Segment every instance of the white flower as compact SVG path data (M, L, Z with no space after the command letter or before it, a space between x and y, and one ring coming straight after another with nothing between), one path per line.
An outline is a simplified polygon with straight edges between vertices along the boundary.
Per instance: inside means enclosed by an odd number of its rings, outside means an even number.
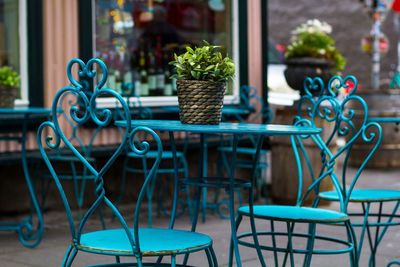
M304 23L300 25L293 31L292 32L293 35L297 35L303 33L322 33L329 34L332 32L332 28L328 23L319 21L318 19L311 19L313 20L308 20Z

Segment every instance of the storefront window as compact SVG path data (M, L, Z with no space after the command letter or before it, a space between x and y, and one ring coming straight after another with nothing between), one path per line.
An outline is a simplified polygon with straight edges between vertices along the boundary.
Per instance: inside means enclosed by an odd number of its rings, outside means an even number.
M106 62L110 71L108 86L119 90L124 87L130 93L144 97L158 97L163 96L168 97L176 95L176 82L168 78L173 71L168 62L172 60L174 54L183 51L186 45L200 45L204 39L213 44L221 45L223 50L231 56L236 57L234 46L233 21L233 1L229 0L95 0L95 55ZM234 90L230 84L228 94L232 94Z
M25 13L25 0L0 0L0 66L9 66L19 73L21 77L21 86L19 96L19 104L27 104L27 73L26 64L22 64L26 59L26 44L19 39L22 38L26 38L25 30L26 28L21 20L25 21L26 18Z

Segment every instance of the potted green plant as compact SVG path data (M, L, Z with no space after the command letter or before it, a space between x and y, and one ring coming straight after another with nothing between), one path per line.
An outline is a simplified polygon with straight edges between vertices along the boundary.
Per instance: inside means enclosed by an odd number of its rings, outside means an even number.
M298 26L292 33L291 43L287 48L285 56L287 67L284 73L289 86L303 94L303 82L306 77L320 77L327 83L330 77L335 74L344 69L346 61L340 51L336 48L334 39L330 36L332 29L328 23L313 19L306 22Z
M14 101L17 95L17 92L20 85L20 77L18 73L16 72L11 68L7 66L2 66L4 67L0 67L0 107L13 107L14 105Z
M226 88L226 84L229 79L233 79L235 72L235 66L231 58L227 56L223 57L220 46L211 45L204 41L203 46L192 48L186 45L186 52L179 55L174 55L175 60L170 63L175 67L176 72L172 77L177 79L177 90L180 113L180 119L182 123L193 124L219 124L221 117L221 112L223 104L223 100Z

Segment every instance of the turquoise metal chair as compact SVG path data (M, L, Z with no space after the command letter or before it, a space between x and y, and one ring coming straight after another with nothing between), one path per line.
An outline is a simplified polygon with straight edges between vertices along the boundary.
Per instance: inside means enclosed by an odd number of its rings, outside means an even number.
M311 266L312 255L329 255L346 253L350 255L350 266L358 266L357 241L348 213L347 207L356 183L367 163L379 147L382 137L382 130L379 124L375 122L368 122L368 108L366 102L360 97L355 94L357 89L357 80L352 76L348 76L343 79L337 75L330 79L327 88L324 88L323 81L319 78L305 80L305 94L299 102L299 110L305 112L306 116L298 116L294 123L299 126L318 127L317 122L322 119L333 126L331 132L326 132L331 127L326 127L323 134L306 136L292 136L291 139L297 166L299 172L297 201L295 206L271 205L254 205L254 200L251 193L248 206L239 207L239 215L236 222L239 229L243 218L249 218L251 231L238 234L239 244L248 247L255 248L261 265L266 266L265 258L261 251L273 251L274 266L278 266L281 259L283 267L290 261L290 266L295 266L295 255L304 255L303 266ZM319 198L311 195L318 195L320 182L325 179L331 180L334 190L332 194L336 195L340 205L339 211L318 208ZM370 145L370 149L354 176L348 177L348 160L351 155L353 145L356 140ZM320 150L321 168L313 168L306 146L305 141L312 142L317 145ZM335 151L330 150L330 145L335 135L348 139L346 144ZM336 99L336 93L341 88L348 88L350 80L354 87L343 101ZM318 234L317 226L322 225L335 227L335 231L329 236ZM256 229L255 220L264 220L270 222L270 231L261 231ZM352 105L356 104L363 119L361 125L355 125L354 119L356 111ZM303 176L306 172L310 173L313 182L307 188L303 188ZM339 174L334 168L338 161L343 159L343 169ZM271 238L271 244L261 244L259 238L265 236ZM300 231L294 227L300 224L305 224L308 228L308 232ZM316 247L321 241L330 243L339 248L326 248L320 244ZM304 206L304 202L309 199L313 200L311 207ZM346 239L340 238L340 234L333 234L341 230L345 233ZM279 244L277 239L286 237L285 245ZM283 224L285 230L276 227L276 223ZM319 97L313 97L313 91L319 92ZM306 162L305 168L303 170L301 162ZM305 244L299 244L298 239L302 239ZM229 258L232 259L232 248ZM345 181L351 182L349 187Z
M81 210L84 204L84 198L88 181L94 181L95 176L88 171L87 167L80 162L69 150L64 147L61 147L53 150L52 153L48 155L50 161L54 164L59 166L59 168L64 170L58 174L59 180L68 180L73 182L73 189L78 209ZM87 138L83 136L78 123L75 122L69 115L64 112L68 106L70 107L78 105L76 97L73 93L67 92L60 97L59 105L65 105L57 107L57 117L60 122L69 140L91 164L95 165L96 161L92 154L93 143L98 134L102 130L102 126L95 127L91 132L91 136ZM43 166L41 164L37 164L37 177L40 177L42 182L41 199L41 206L44 210L46 198L52 181L51 174L43 170ZM101 211L99 211L102 224L105 226Z
M386 266L389 267L400 266L400 260L395 261L397 260L389 262L390 263Z
M150 185L147 194L148 223L151 227L153 223L153 199L156 188L164 188L156 192L157 208L157 214L170 215L168 209L164 203L173 196L165 190L173 184L168 178L175 175L175 171L183 177L188 177L188 163L185 155L188 141L188 136L184 137L182 149L176 152L177 165L178 167L176 171L173 165L173 152L169 150L163 150L161 164L157 170L157 175L162 176L165 180L157 179L158 184L155 183L156 179L155 179L153 184ZM126 178L129 173L134 174L138 174L146 176L149 170L148 166L149 162L154 161L158 155L157 151L149 151L145 157L131 151L127 151L123 164L119 195L116 203L121 203L125 195ZM152 119L152 114L151 109L143 106L138 96L132 96L137 99L133 108L137 110L133 112L133 117L140 120L147 119ZM179 203L180 208L177 215L182 215L188 206L190 211L190 201L188 197L188 204L183 203L182 198L180 198ZM141 162L141 167L133 164L135 160ZM131 106L128 98L127 103L130 108ZM117 113L121 112L118 108Z
M248 109L251 113L250 115L251 120L249 120L249 114L244 115L239 113L235 114L236 113L229 114L235 121L253 123L271 123L273 116L272 110L266 105L261 96L259 96L256 87L244 85L240 87L240 94L241 104L244 109ZM253 168L253 164L256 153L257 139L253 136L249 136L240 141L236 151L237 154L236 169L246 169L248 170ZM265 191L266 185L266 180L262 173L269 167L267 159L268 150L262 149L259 154L257 161L256 169L257 177L255 186L258 192ZM218 149L220 153L222 163L217 166L223 167L225 172L229 174L230 165L228 160L233 151L232 144L233 140L229 140L227 145L225 141ZM225 115L223 119L227 119Z
M253 170L253 162L256 161L256 182L254 185L256 189L256 196L259 197L263 193L266 198L267 196L267 189L266 178L263 174L269 166L267 159L268 149L261 149L258 155L258 159L255 159L257 150L257 140L255 136L247 136L239 140L236 149L236 159L235 170L241 169L248 170ZM230 112L227 114L223 114L223 120L233 120L238 122L259 123L270 123L272 120L272 111L265 104L261 96L259 96L256 88L251 86L244 85L240 87L240 102L241 108L249 111L248 113L238 112ZM218 148L219 156L217 166L217 171L220 176L224 173L229 174L231 166L230 161L233 151L233 139L231 138L227 140L221 135L221 143ZM221 207L228 205L228 199L222 200L220 198L220 189L214 199L214 204L219 215L223 218L230 218L224 214ZM241 188L236 188L236 192L238 196L239 204L242 205L243 201L241 192ZM203 195L203 199L206 199L206 191ZM203 206L205 205L203 201Z
M359 205L359 211L349 213L353 227L360 228L361 232L359 240L358 255L360 257L366 239L370 250L369 263L370 267L376 266L376 255L379 247L389 227L400 225L400 215L399 211L400 205L400 190L390 189L390 184L382 188L367 189L361 188L355 188L351 193L348 201ZM327 201L339 201L338 196L332 191L318 193L320 198ZM370 121L382 123L399 123L399 118L369 118ZM347 181L344 179L343 184Z
M131 113L124 99L112 89L103 88L107 78L107 69L104 63L98 59L91 59L86 64L79 59L72 59L67 66L67 75L72 85L61 88L55 96L52 108L52 119L39 126L37 140L40 152L51 174L59 192L66 211L72 241L67 250L62 262L62 266L71 266L78 252L112 256L114 260L109 264L103 264L98 266L147 266L151 264L142 262L144 257L155 257L156 264L152 262L151 266L178 266L176 262L176 255L205 251L209 266L218 266L212 246L212 240L209 236L194 232L173 229L175 221L176 201L174 201L173 211L167 228L141 228L139 221L141 214L141 207L146 196L148 188L155 178L161 160L162 150L161 140L155 132L146 127L131 128ZM85 157L68 139L62 129L58 120L58 112L59 102L65 93L73 93L79 100L80 105L73 105L66 110L66 114L70 115L71 119L81 126L91 123L98 125L104 128L113 126L114 121L112 112L108 109L100 110L96 108L96 101L99 96L106 96L115 98L122 107L124 117L127 121L127 126L121 137L121 141L107 162L102 167L97 168L88 161ZM113 165L118 157L123 153L128 145L132 151L145 157L150 148L150 139L154 142L157 153L154 163L150 166L139 193L133 215L133 225L129 226L127 221L108 197L104 184L110 177L107 177L108 171ZM75 224L69 202L55 168L48 155L60 146L64 146L71 151L76 158L86 166L91 175L95 176L96 196L92 204L79 221ZM87 223L93 214L103 206L107 206L116 217L119 227L111 229L88 230ZM72 72L73 65L77 65L79 78L84 79L94 78L99 75L94 68L101 71L101 75L93 92L89 94L83 90L82 84L73 77ZM133 258L130 263L121 263L121 256ZM170 263L160 264L164 256L171 257ZM142 141L138 146L134 141L137 137ZM143 133L150 138L140 139ZM174 192L174 196L177 196L177 187ZM91 225L91 229L95 226Z

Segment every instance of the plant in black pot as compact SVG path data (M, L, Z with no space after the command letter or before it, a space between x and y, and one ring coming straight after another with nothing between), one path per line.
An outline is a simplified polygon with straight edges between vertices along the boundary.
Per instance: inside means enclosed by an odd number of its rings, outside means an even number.
M285 55L287 67L284 73L289 86L296 90L299 90L302 96L304 93L304 81L306 77L321 77L326 84L331 76L344 69L346 62L345 58L335 46L335 41L330 35L332 29L330 25L324 22L314 19L300 25L292 32L291 44L287 48Z
M17 96L18 89L20 85L20 77L18 73L16 72L11 68L7 66L2 66L4 67L0 67L0 107L7 108L15 107L14 106L14 101Z
M233 79L235 72L235 66L231 58L227 56L223 57L220 46L211 45L204 41L204 46L192 48L187 45L185 54L175 55L175 60L170 63L175 66L176 72L173 77L177 79L177 90L179 106L180 110L179 115L182 123L191 124L219 124L221 117L221 112L223 104L223 100L226 88L226 84L229 79Z

